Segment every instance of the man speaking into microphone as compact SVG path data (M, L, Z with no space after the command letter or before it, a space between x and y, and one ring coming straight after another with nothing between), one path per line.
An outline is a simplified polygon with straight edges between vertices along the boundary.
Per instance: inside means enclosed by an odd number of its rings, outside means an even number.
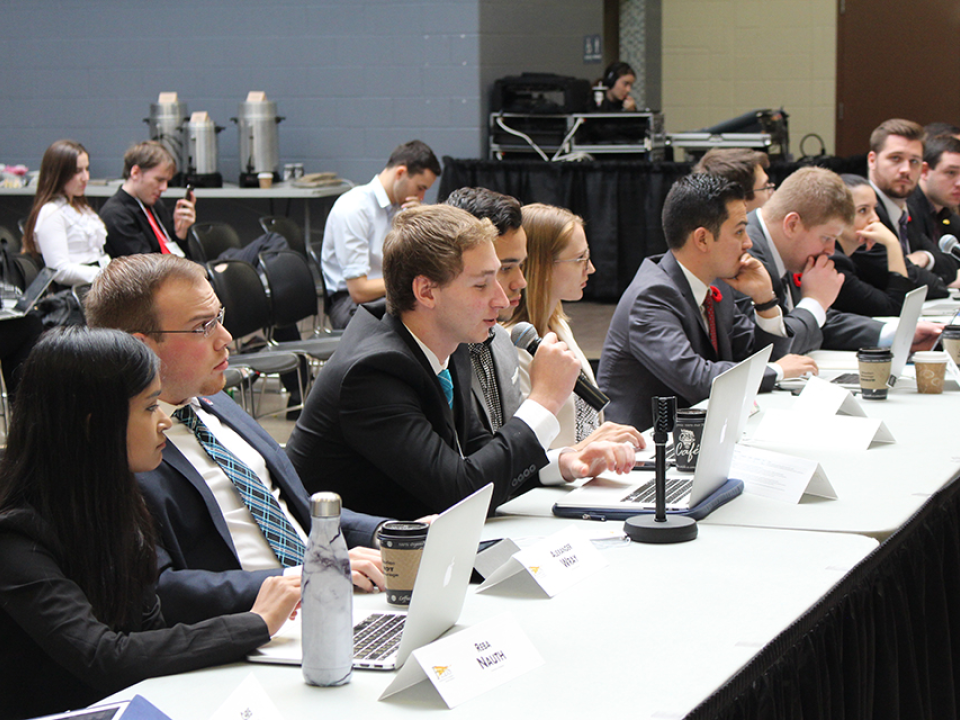
M335 355L318 376L286 450L308 491L336 490L347 504L359 512L390 508L390 516L413 517L441 511L491 481L495 485L493 507L540 482L564 482L606 471L630 472L636 455L630 443L595 442L580 450L561 452L552 479L539 472L548 465L547 449L559 429L555 413L570 394L581 369L578 359L550 332L543 338L531 369L532 391L515 414L491 435L475 416L471 396L471 363L464 343L484 341L508 300L496 277L500 264L492 244L498 233L489 221L480 221L461 209L441 205L413 208L399 213L384 243L383 271L386 290L386 306L362 306L345 332Z

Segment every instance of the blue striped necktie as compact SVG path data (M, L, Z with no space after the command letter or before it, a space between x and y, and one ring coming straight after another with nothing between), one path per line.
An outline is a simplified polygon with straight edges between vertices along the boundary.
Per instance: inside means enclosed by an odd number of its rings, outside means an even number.
M437 376L439 380L445 396L450 407L453 408L453 389L454 387L451 375L448 368L444 368Z
M220 443L200 419L189 404L175 411L174 416L194 433L203 449L219 466L237 489L244 503L255 520L283 567L294 567L302 564L305 546L276 499L256 474L229 450Z

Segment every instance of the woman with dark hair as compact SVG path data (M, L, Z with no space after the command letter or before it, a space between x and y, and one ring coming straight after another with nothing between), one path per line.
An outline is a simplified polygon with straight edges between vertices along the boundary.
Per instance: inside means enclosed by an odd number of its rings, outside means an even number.
M33 206L24 229L23 252L42 257L45 265L57 271L53 281L68 286L89 284L110 259L103 250L107 234L104 224L89 205L84 195L89 178L89 156L83 146L73 140L58 140L48 147L42 158L37 190Z
M605 94L598 111L603 112L635 111L637 102L629 95L636 80L636 73L628 63L622 62L615 62L608 66L601 81L606 88Z
M522 321L532 324L541 338L548 332L554 332L580 360L583 374L592 384L596 384L591 366L576 342L561 303L580 300L589 277L595 270L591 260L582 218L563 208L536 203L522 207L522 225L527 238L527 258L522 267L527 284L507 328ZM593 441L629 442L640 449L645 445L639 432L632 427L603 421L603 417L578 396L572 393L557 414L561 430L552 444L553 448L571 446L579 449ZM529 368L533 358L526 350L518 349L521 391L525 397L530 391Z
M844 281L833 307L841 311L871 316L899 316L906 294L918 286L909 277L899 239L880 221L876 212L877 196L866 178L853 174L845 174L840 177L852 193L855 209L854 224L844 229L838 238L835 252L832 257L836 270L844 276ZM864 251L869 250L877 243L885 248L886 266L877 263L872 255L866 255Z
M154 469L159 464L170 420L159 407L158 359L143 343L120 331L75 328L55 329L41 339L24 365L20 393L15 403L6 452L0 464L0 718L23 718L81 707L143 679L238 660L269 640L295 608L299 598L299 578L269 577L250 612L215 618L201 623L166 628L155 592L157 563L152 522L133 474Z

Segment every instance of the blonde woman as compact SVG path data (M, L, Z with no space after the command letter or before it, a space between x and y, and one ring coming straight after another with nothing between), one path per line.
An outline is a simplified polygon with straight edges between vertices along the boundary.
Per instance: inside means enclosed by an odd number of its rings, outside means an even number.
M561 303L581 300L589 277L595 270L592 264L582 218L563 208L541 204L533 204L522 207L522 226L527 237L527 257L523 269L527 284L519 304L507 326L522 322L530 322L541 336L553 331L579 358L584 374L592 383L596 383L590 364L575 340ZM581 447L591 441L631 442L635 447L644 447L639 433L632 427L603 422L603 415L572 393L557 415L561 430L551 447ZM528 370L532 357L524 350L518 348L521 390L526 397L530 389Z

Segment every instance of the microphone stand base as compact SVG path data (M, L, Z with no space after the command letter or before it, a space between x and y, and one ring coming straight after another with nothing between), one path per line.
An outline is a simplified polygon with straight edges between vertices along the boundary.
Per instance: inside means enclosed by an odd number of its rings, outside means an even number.
M645 543L654 543L661 544L685 542L695 539L698 534L698 527L695 520L686 516L674 514L668 514L665 520L657 522L655 514L644 514L629 518L624 523L624 532L633 541Z

